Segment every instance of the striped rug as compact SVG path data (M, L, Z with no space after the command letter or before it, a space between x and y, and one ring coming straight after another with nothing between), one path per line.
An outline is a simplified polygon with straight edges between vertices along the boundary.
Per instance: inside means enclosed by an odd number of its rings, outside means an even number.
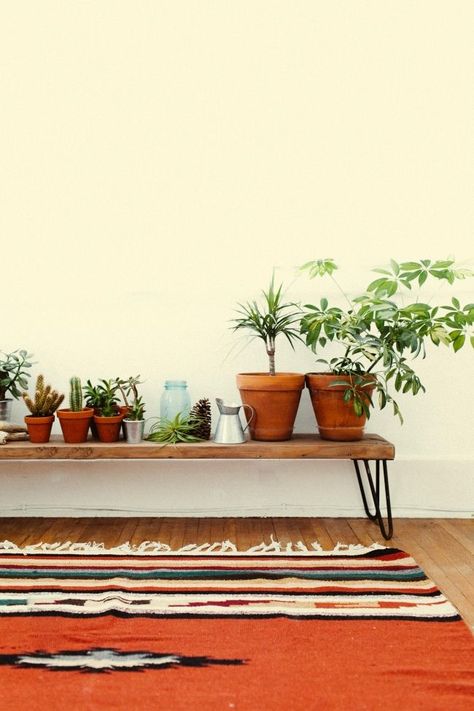
M123 548L106 550L101 546L37 546L23 551L6 542L0 548L0 709L27 709L235 709L251 711L262 709L463 709L474 708L473 638L456 610L408 554L393 548L340 547L331 553L301 549L283 551L275 546L262 546L244 554L229 543L173 553L155 544L146 544L138 549Z

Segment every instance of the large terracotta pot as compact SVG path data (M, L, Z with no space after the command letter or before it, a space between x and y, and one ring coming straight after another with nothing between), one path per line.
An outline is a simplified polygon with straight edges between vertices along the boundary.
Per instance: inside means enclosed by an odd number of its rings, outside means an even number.
M27 428L30 442L39 444L49 442L52 426L55 418L54 415L46 416L37 416L29 415L24 418Z
M117 442L120 438L120 433L123 417L122 413L114 416L108 417L94 415L94 422L96 426L99 440L102 442Z
M265 373L242 373L237 375L237 383L243 404L250 405L255 413L249 427L251 438L262 441L283 441L291 438L295 419L305 379L304 375L296 373L279 373L272 375Z
M350 384L351 380L350 376L336 375L328 373L311 373L306 375L306 384L310 392L311 401L317 422L321 438L336 441L353 441L362 439L366 422L365 413L359 416L354 412L353 401L346 402L343 398L346 389L346 385L332 385L337 381L344 381ZM367 402L370 406L370 398L375 386L370 384L362 390L368 395Z
M89 428L93 415L93 408L85 408L79 411L73 411L69 409L58 410L57 413L63 434L64 441L67 443L81 443L87 440Z

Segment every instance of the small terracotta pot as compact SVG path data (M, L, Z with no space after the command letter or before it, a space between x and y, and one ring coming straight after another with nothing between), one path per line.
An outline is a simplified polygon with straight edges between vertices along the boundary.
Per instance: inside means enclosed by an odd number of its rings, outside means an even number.
M94 422L96 426L99 440L107 443L119 441L120 433L123 416L124 415L121 414L109 417L94 415Z
M73 411L69 409L58 410L57 414L62 430L64 441L67 443L81 443L87 440L89 428L93 415L93 408L85 408L79 411Z
M30 443L45 443L49 442L52 426L55 418L54 415L46 416L35 416L31 415L23 417L27 426Z
M351 376L338 375L327 373L311 373L306 375L306 384L309 390L312 404L321 438L334 441L354 441L362 439L366 422L366 414L358 415L354 412L353 401L345 402L343 398L346 389L346 385L331 385L337 381L344 381L351 384ZM364 387L363 392L368 394L367 403L370 407L370 401L375 385ZM375 380L368 375L367 380Z
M252 439L263 441L281 441L291 439L297 411L305 379L304 375L296 373L279 373L272 375L265 373L242 373L237 375L237 383L243 404L250 405L253 409L255 414L249 425L250 434Z

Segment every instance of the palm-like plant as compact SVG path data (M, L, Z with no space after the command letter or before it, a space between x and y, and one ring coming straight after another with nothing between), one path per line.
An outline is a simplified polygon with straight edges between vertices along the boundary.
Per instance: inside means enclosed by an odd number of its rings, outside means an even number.
M283 302L283 283L276 287L273 273L268 290L262 290L263 301L261 305L255 300L238 305L237 312L239 316L233 320L232 330L236 331L241 330L250 331L254 338L258 338L264 341L267 355L269 360L269 375L275 375L275 361L276 339L280 334L286 337L293 349L296 340L302 341L298 325L302 315L299 305L293 302Z

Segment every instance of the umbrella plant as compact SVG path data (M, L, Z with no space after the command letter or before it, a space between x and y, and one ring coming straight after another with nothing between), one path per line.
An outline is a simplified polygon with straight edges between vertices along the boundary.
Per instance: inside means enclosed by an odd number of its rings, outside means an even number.
M402 262L391 260L388 266L374 269L378 278L370 281L363 293L350 300L334 276L338 267L332 259L321 259L308 262L300 268L312 278L328 277L344 296L344 306L332 305L327 297L320 298L319 304L306 304L300 326L307 345L319 356L329 344L337 344L340 353L330 358L317 358L330 372L342 377L332 383L334 387L344 386L344 401L352 404L355 414L369 417L372 400L370 389L374 387L380 409L390 404L403 422L398 402L394 399L394 392L418 394L426 389L414 369L413 360L426 357L428 341L436 346L444 345L456 352L469 343L474 347L474 303L462 305L458 297L421 301L417 292L433 282L443 282L451 287L455 282L473 277L474 271L456 265L453 259L435 260L426 259Z

